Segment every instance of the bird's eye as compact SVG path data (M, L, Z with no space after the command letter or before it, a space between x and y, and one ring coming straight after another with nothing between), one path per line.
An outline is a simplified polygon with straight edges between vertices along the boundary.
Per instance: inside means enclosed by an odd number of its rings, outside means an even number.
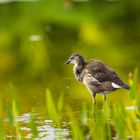
M74 57L71 57L71 59L74 59Z

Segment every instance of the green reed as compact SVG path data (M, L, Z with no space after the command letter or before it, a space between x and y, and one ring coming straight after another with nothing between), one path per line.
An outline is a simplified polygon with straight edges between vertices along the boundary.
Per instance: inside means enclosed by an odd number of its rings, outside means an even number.
M2 101L0 99L0 140L3 140L4 139L4 135L3 124L3 120L2 109L3 105L2 107Z
M20 127L19 121L18 123L17 119L19 116L19 105L18 98L17 98L15 86L11 83L10 82L11 93L13 98L12 103L12 111L10 111L10 107L11 106L6 106L9 107L8 111L9 109L9 120L11 120L11 124L13 121L13 125L16 131L16 135L18 140L22 139L21 138Z
M32 134L33 136L31 137L36 138L38 138L39 133L37 128L36 119L35 110L33 108L30 116L29 124L31 125L29 125L31 129Z

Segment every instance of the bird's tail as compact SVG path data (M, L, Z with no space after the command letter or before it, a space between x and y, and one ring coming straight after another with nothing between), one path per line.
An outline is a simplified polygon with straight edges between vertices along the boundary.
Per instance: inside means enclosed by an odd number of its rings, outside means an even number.
M130 90L130 86L126 85L127 84L124 84L120 85L120 86L125 89Z

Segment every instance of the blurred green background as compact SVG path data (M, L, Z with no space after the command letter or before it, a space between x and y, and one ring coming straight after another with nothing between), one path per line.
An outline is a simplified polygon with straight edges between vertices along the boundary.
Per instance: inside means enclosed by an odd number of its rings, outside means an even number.
M65 66L64 63L67 60L71 53L80 53L88 60L94 58L100 59L114 69L127 84L129 78L135 67L140 67L140 16L140 0L69 0L34 0L30 1L26 0L0 0L0 97L4 100L11 97L9 83L13 83L16 87L18 96L21 106L23 112L27 112L34 106L38 107L41 111L45 103L45 89L48 88L52 91L55 100L62 91L65 95L65 102L73 104L71 103L77 104L84 100L90 101L91 103L92 100L85 87L76 81L73 75L72 66ZM116 93L109 95L112 102L116 96L120 96L122 99L124 95L128 100L128 95L127 91L119 91Z

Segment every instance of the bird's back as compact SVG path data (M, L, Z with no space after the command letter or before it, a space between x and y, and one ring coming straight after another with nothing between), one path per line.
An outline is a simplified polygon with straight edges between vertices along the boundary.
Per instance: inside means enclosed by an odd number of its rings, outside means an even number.
M103 61L93 59L93 60L86 62L84 69L86 71L83 73L87 73L87 75L89 75L93 77L93 78L100 83L107 84L110 82L111 83L115 83L117 85L121 86L122 88L129 89L129 88L130 87L123 83L123 82L117 74L110 68L102 62Z

